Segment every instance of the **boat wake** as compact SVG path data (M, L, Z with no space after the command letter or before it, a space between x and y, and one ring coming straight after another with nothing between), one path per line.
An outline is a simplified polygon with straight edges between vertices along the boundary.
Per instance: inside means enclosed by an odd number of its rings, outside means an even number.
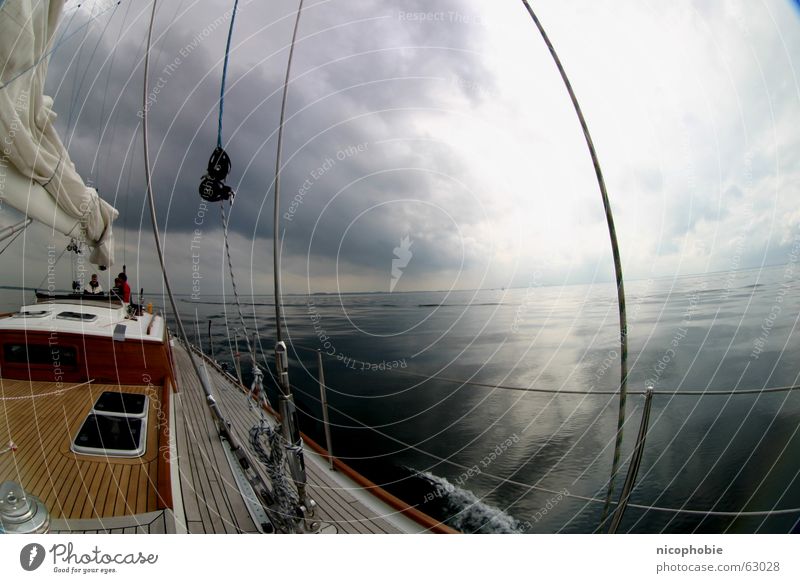
M463 533L518 533L523 532L522 524L516 519L505 512L480 500L475 494L452 483L445 478L426 472L412 471L415 477L427 483L425 499L427 503L436 507L437 513L444 516L444 522Z

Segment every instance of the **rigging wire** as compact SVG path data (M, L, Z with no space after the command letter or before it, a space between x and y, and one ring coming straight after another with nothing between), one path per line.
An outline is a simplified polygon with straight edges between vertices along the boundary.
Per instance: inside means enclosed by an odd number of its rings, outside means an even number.
M109 11L121 2L120 0L113 5L100 12L81 25L68 35L66 35L66 31L50 50L43 53L37 61L27 68L21 71L4 84L0 85L0 89L3 89L11 84L31 70L36 68L40 63L46 59L57 50L69 39L102 15ZM71 18L70 23L80 7L79 5L75 8L75 12Z
M59 262L67 251L71 248L72 244L72 240L70 240L62 251L53 263L52 265L53 269ZM42 286L47 279L50 274L49 270L45 270L45 274L42 279L36 287L37 291ZM48 261L48 265L50 265L49 260Z
M156 248L165 288L181 339L187 347L191 345L174 297L166 268L164 255L158 230L149 154L147 96L149 88L149 61L155 15L158 0L153 0L152 9L148 31L144 65L142 126L142 137L147 198ZM187 348L188 357L198 380L206 397L206 402L217 424L220 436L224 437L250 483L258 494L268 492L269 488L256 471L248 473L247 470L253 467L249 457L238 439L229 429L230 425L225 418L213 394L204 366L202 370L193 351ZM266 500L262 500L266 505Z
M239 0L235 0L230 22L226 45L220 93L219 105L218 122L217 147L222 147L222 134L223 114L225 89L232 34Z
M275 166L274 189L273 244L273 269L276 336L277 343L282 341L282 296L281 277L279 261L279 239L280 184L281 164L283 137L283 131L285 123L285 113L292 61L303 4L303 0L300 0L298 8L289 50L286 72L284 81L277 139L276 168Z
M613 494L616 477L619 470L619 465L625 420L628 375L627 364L628 345L627 340L627 323L624 286L620 253L611 206L598 157L585 119L574 91L563 66L552 44L541 23L527 0L521 0L541 35L558 69L567 90L580 123L593 164L605 211L614 262L618 304L620 335L620 382L618 420L614 454L605 507L603 511L603 521L607 515Z
M239 297L237 284L232 263L228 234L228 230L229 226L224 206L224 202L221 202L220 207L221 218L223 226L223 232L224 246L227 258L232 287L234 295L235 303L245 339L247 349L252 361L253 366L257 367L257 362L255 353L249 337L247 326L244 318ZM230 207L232 210L232 200L228 198Z
M84 84L98 49L115 14L119 6L120 2L116 2L113 7L112 14L108 17L95 45L88 59L80 81L74 89L74 94L69 111L66 132L70 134L67 140L67 144L70 144L77 128L77 117L74 121L76 125L72 127L73 119L73 114L80 96L80 91ZM77 52L79 57L75 67L76 71L76 81L83 51L83 46L88 38L90 32L88 28L86 33ZM85 97L83 104L87 103ZM70 132L71 125L73 130Z
M22 229L22 230L17 231L6 245L0 251L0 255L2 255L24 231L26 229Z
M190 343L173 295L167 271L157 223L149 157L148 120L148 112L145 106L142 111L142 128L145 178L147 197L157 253L166 290L181 338L188 346ZM149 61L153 27L158 0L153 0L150 22L148 32L144 66L143 99L143 104L146 105L149 82ZM194 355L190 352L190 360L195 373L203 387L210 404L213 400L207 378L201 372ZM218 421L223 417L217 407L215 411Z

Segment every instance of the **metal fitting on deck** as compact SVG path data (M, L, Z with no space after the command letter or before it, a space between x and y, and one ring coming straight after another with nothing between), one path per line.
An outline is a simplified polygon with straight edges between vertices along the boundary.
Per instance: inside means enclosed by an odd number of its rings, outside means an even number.
M50 520L50 515L43 503L35 496L26 493L22 486L15 482L8 481L0 485L0 532L12 534L42 534L49 532Z

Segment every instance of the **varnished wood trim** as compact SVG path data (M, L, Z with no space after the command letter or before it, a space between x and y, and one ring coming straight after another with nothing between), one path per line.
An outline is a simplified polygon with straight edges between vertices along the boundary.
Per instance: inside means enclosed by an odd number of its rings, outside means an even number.
M374 496L388 505L432 532L438 534L460 534L456 530L413 507L376 484L334 456L333 463L335 468L351 479ZM317 453L328 459L328 454L326 450L309 437L301 432L304 443Z
M157 414L159 427L157 477L158 509L173 508L171 476L170 441L170 432L174 430L169 423L170 416L171 388L172 382L168 378L162 387L160 406Z
M77 355L77 364L73 366L62 364L55 368L52 363L40 364L5 362L4 353L0 345L0 365L5 379L12 379L51 382L83 382L91 378L98 383L114 383L126 385L146 385L150 382L160 385L166 377L171 376L173 368L170 360L168 343L133 339L117 342L107 337L96 337L60 331L57 336L58 343L52 346L75 348ZM0 333L0 344L13 343L50 346L50 333L46 331L27 331L5 330Z

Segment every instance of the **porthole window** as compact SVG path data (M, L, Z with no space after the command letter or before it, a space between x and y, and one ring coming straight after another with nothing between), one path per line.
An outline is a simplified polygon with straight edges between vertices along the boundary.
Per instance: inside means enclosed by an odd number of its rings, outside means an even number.
M77 366L77 351L75 347L71 346L61 346L57 344L49 345L41 344L8 343L3 345L3 356L6 364L20 364L45 365L67 367L73 367Z

